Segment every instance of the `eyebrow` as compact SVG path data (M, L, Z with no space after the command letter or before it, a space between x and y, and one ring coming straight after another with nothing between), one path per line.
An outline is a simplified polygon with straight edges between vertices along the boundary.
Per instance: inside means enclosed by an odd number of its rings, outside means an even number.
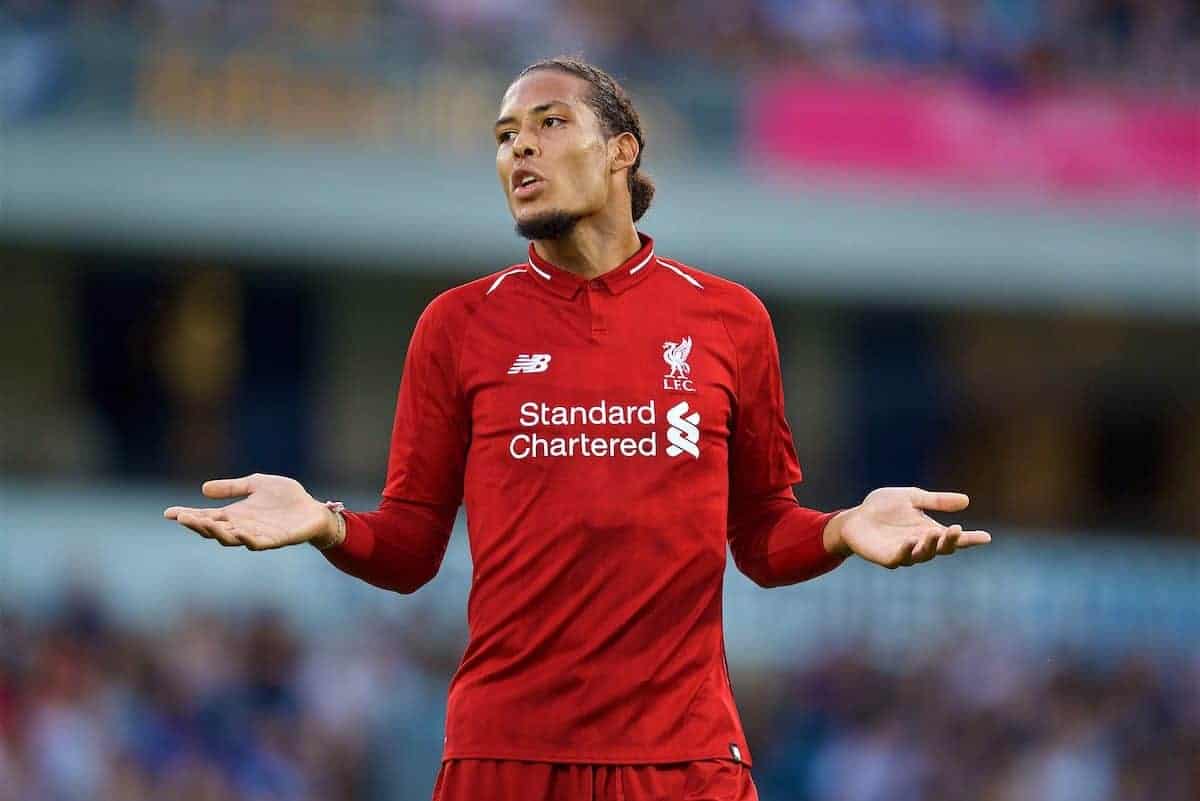
M565 101L557 100L554 100L535 106L530 109L530 113L535 114L545 112L555 105L568 106ZM494 127L498 127L508 123L515 122L517 117L510 115L500 118L495 122Z

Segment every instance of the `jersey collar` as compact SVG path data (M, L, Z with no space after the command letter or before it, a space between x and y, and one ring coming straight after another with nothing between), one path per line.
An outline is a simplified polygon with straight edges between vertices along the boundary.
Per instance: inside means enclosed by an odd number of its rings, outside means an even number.
M619 266L589 281L540 257L531 241L528 252L528 263L533 272L535 282L564 297L570 299L590 283L595 287L605 289L614 294L619 294L644 279L656 266L654 239L638 231L641 246L637 252Z

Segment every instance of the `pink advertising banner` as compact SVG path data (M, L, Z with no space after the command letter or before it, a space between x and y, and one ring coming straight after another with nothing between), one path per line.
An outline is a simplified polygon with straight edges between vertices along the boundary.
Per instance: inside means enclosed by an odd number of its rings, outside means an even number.
M803 75L766 77L754 83L746 107L745 145L753 165L770 168L789 166L847 176L891 180L911 185L971 190L1013 192L1063 198L1177 202L1200 207L1200 100L1117 94L1090 89L1062 89L1014 94L989 92L967 83L898 78L842 80Z

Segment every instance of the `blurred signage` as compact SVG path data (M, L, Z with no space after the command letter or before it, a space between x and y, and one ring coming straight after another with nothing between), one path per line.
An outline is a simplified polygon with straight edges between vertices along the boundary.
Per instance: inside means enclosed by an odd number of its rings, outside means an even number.
M245 49L215 54L179 45L156 49L144 65L138 79L137 105L140 115L163 127L208 132L254 132L273 139L318 139L353 142L385 148L403 143L435 143L440 150L469 151L490 144L495 105L504 85L496 75L447 67L421 70L403 81L381 79L378 75L337 64L296 65L282 54Z
M497 69L432 60L418 67L391 68L384 62L369 67L332 58L297 62L288 51L255 48L205 49L182 42L153 46L139 71L136 97L139 116L164 129L213 133L252 133L276 140L314 140L349 142L372 148L389 149L420 145L434 151L455 153L476 152L493 149L492 128L499 102L513 74ZM677 152L691 146L694 122L663 93L629 88L637 95L640 114L656 148Z
M880 178L913 184L1097 199L1178 201L1200 207L1200 99L1126 95L1090 88L1025 91L993 91L968 83L909 78L836 79L806 75L762 77L751 86L744 124L747 148L754 162L776 168L785 165L854 178Z

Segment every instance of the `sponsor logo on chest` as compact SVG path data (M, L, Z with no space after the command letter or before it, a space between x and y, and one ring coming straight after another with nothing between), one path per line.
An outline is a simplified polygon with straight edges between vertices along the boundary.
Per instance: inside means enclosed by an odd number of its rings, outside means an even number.
M605 400L585 405L559 405L538 401L526 401L520 405L517 422L522 431L510 437L508 452L516 460L564 457L607 458L656 457L660 452L659 439L665 437L666 447L662 449L668 457L689 456L697 460L700 456L701 413L684 400L669 406L661 420L655 399L651 398L644 404L623 404ZM668 369L662 377L661 390L696 393L689 359L693 346L692 337L684 336L677 341L662 342L662 358ZM507 371L509 375L547 372L553 357L548 353L519 353Z
M655 400L643 405L621 405L603 400L593 405L554 405L532 401L521 404L518 421L523 430L510 438L508 448L511 457L518 460L561 457L605 458L624 457L654 457L658 455L660 434L665 434L667 456L674 458L683 455L698 459L700 455L700 412L691 409L685 400L666 409L665 427L661 429ZM641 433L629 433L639 427L643 429Z

